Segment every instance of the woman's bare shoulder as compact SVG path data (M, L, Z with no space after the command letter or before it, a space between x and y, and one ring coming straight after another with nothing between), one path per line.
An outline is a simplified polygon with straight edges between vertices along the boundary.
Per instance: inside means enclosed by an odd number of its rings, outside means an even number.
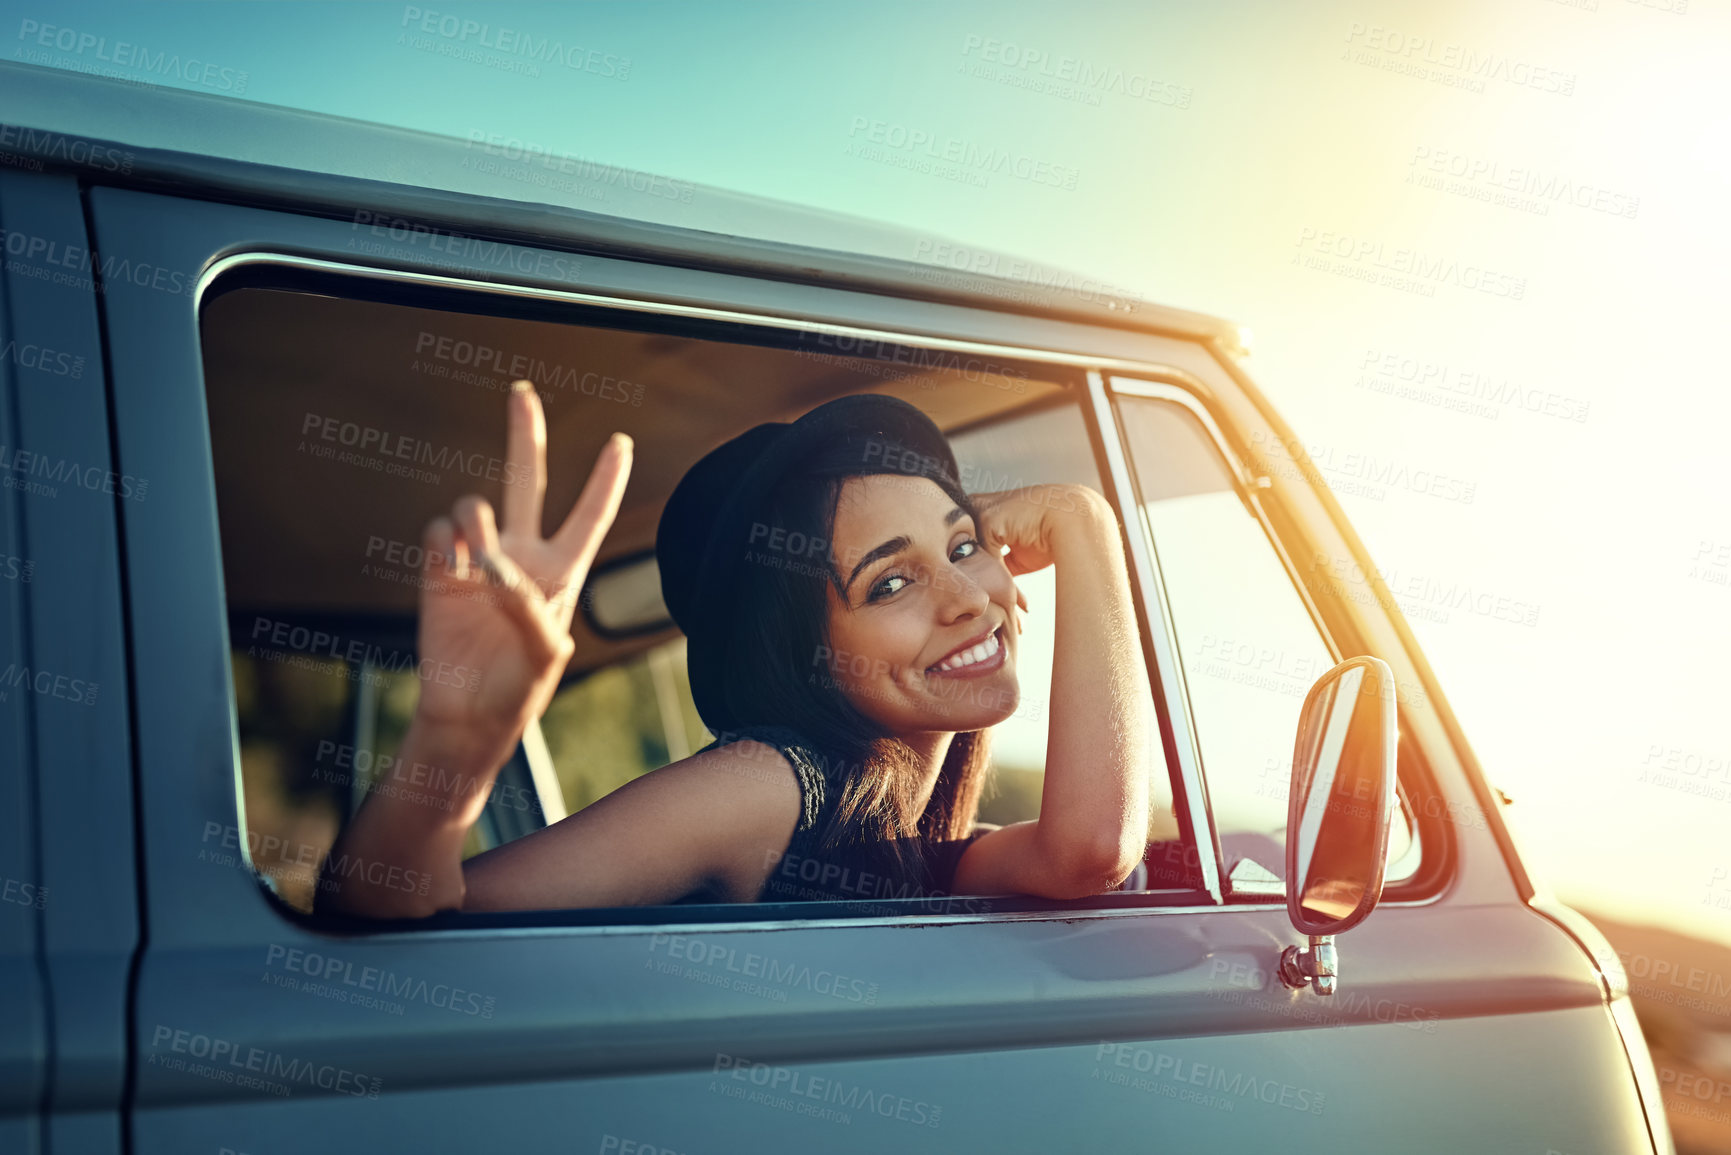
M759 778L777 782L793 780L793 762L772 744L757 738L730 738L662 767L663 771L671 771L677 767L691 767L693 772L701 766L707 772L726 772L750 777L753 770Z
M770 744L740 741L705 750L642 775L558 823L465 862L466 909L497 910L653 904L672 901L701 887L711 887L732 901L752 901L798 827L802 792L786 758Z
M784 817L790 829L801 813L801 784L791 760L773 744L753 738L741 737L700 751L654 771L651 776L664 776L664 781L676 782L734 810L745 806L777 828Z
M801 781L788 757L773 745L756 739L742 738L695 753L646 776L666 775L668 783L677 783L685 813L699 815L708 832L694 834L695 839L708 844L712 878L723 893L731 894L734 901L753 901L775 863L788 848L803 819L804 796Z

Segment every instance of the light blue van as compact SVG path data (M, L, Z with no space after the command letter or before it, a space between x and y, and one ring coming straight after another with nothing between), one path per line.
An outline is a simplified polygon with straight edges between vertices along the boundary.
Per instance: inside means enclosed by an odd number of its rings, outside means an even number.
M780 1151L1671 1152L1656 1081L1615 956L1596 931L1533 884L1469 745L1388 589L1291 431L1247 373L1236 327L1028 262L492 139L453 140L14 64L0 65L0 628L0 1150L183 1152L580 1151L642 1155ZM415 530L460 493L494 484L506 383L532 377L548 410L553 507L565 508L602 438L625 428L639 447L630 489L583 599L569 681L494 789L472 850L522 835L705 743L652 561L659 507L686 466L727 436L852 391L886 391L919 405L950 437L970 491L1046 482L1087 483L1111 499L1125 532L1165 776L1147 859L1121 889L1086 900L864 893L855 901L443 915L417 923L337 922L310 914L321 862L367 788L412 790L427 772L393 757L414 688ZM999 729L991 821L1025 818L1038 804L1044 730L1037 622L1030 618L1025 707Z

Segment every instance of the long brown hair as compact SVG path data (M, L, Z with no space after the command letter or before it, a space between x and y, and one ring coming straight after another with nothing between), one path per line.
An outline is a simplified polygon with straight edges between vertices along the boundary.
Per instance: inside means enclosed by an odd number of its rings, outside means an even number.
M728 650L740 673L727 683L725 727L776 724L798 731L827 762L824 778L839 798L818 839L821 851L842 851L882 873L896 895L920 894L921 862L934 843L968 837L975 822L989 762L989 730L958 732L953 735L929 803L921 813L914 812L921 774L917 752L861 713L836 685L829 636L826 584L845 597L843 579L832 546L836 511L844 481L851 477L890 474L929 478L979 523L978 509L941 462L875 434L850 430L815 449L786 474L762 510L752 535L760 547L748 553Z

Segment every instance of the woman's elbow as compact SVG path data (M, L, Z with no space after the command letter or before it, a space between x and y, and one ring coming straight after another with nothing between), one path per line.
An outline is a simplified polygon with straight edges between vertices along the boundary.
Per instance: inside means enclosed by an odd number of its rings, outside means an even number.
M1066 846L1052 856L1049 877L1054 891L1047 897L1062 898L1081 898L1113 890L1129 877L1143 857L1146 849L1143 839L1127 837L1123 832L1113 831L1090 838L1069 840Z

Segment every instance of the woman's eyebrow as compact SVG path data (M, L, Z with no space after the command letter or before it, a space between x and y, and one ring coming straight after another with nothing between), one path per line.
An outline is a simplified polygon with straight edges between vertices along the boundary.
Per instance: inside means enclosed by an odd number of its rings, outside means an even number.
M900 552L911 544L911 539L905 535L900 535L882 543L866 553L850 574L844 586L844 594L848 591L861 572L873 562ZM944 524L948 527L967 514L961 507L955 506L945 515Z

